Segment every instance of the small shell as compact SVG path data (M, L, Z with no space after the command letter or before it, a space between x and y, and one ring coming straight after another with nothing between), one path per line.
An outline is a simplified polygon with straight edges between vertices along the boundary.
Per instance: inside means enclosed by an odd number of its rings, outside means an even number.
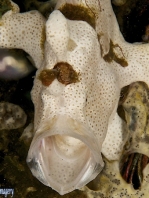
M29 58L29 55L28 55L24 52L20 50L6 49L0 49L0 79L13 80L17 80L26 76L34 70L36 70L35 69L32 63Z

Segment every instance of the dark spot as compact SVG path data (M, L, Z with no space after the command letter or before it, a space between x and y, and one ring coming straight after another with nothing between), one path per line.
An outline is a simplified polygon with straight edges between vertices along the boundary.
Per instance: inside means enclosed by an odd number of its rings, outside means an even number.
M41 81L44 86L49 86L53 81L56 77L57 73L58 72L53 69L49 70L50 69L44 69L46 70L42 70L38 78L40 79L38 80L42 80Z
M44 46L46 38L45 27L43 27L42 30L42 32L40 40L40 46L42 50L43 55L44 57Z
M60 8L59 9L63 14L64 16L70 20L78 20L85 21L89 24L94 28L95 28L95 14L90 7L87 8L80 5L74 5L67 3Z
M67 85L73 83L75 83L79 81L78 78L78 73L74 70L70 64L64 62L60 62L55 65L53 69L49 70L50 69L42 70L41 72L38 78L39 78L44 86L49 86L53 81L53 80L57 78L57 80L63 84Z
M109 63L112 63L110 62L114 61L119 64L123 67L129 66L128 65L128 64L127 60L126 60L121 47L117 44L115 44L111 41L113 40L110 40L110 45L109 43L110 47L109 52L105 55L103 57L103 52L102 45L100 44L101 54L102 55L104 60ZM123 56L120 57L116 54L114 50L115 48L119 48L121 52L121 55ZM100 43L100 41L100 37L102 36L98 35L98 39Z
M149 135L145 135L144 139L143 137L141 141L146 143L149 144Z
M55 68L57 72L58 70L58 74L57 77L58 81L65 85L73 83L78 82L78 75L76 71L72 68L72 66L67 63L61 62L59 63L58 63L54 66L54 70Z
M116 179L115 179L113 180L112 181L112 182L118 185L120 185L120 180Z

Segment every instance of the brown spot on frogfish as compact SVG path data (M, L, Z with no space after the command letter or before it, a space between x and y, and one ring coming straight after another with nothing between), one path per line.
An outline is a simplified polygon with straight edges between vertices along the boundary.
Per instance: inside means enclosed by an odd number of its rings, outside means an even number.
M70 83L75 83L79 81L78 78L78 74L73 68L71 65L65 62L60 62L56 64L53 69L46 69L41 71L39 75L39 80L41 80L41 81L44 86L48 86L52 83L54 79L56 79L61 83L65 85L72 84Z

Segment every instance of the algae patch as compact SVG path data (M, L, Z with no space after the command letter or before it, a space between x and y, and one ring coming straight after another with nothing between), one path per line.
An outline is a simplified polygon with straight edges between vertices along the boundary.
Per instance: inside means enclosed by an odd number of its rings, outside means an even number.
M53 80L57 78L58 81L63 84L66 85L73 83L75 83L79 81L78 78L78 73L74 70L70 64L64 62L60 62L56 64L53 69L48 69L42 70L38 77L41 81L44 86L49 86L53 81Z
M8 11L12 9L12 6L9 0L0 0L0 18L1 18L3 14L4 14Z
M123 53L122 49L118 44L114 44L112 40L110 38L109 48L109 52L105 55L103 55L103 51L102 46L100 42L100 39L102 35L98 35L98 39L100 44L101 54L101 55L106 62L111 63L113 61L114 61L119 64L123 67L129 66L128 65L128 63Z
M67 3L65 5L58 9L63 13L64 16L70 20L78 20L85 21L89 24L94 28L95 28L95 16L91 9L92 8L87 8L80 5L78 6L79 5L74 5Z

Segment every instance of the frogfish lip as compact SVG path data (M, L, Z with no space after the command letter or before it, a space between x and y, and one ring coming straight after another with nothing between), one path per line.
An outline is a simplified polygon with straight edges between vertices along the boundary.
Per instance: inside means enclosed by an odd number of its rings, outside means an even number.
M98 144L97 139L93 134L89 132L85 126L77 121L75 121L69 117L65 116L59 116L51 126L48 130L41 130L36 132L30 147L28 154L27 161L28 165L31 170L32 174L40 181L44 184L52 188L62 195L72 191L76 189L79 189L88 183L96 177L101 171L104 165L101 155L101 149Z

